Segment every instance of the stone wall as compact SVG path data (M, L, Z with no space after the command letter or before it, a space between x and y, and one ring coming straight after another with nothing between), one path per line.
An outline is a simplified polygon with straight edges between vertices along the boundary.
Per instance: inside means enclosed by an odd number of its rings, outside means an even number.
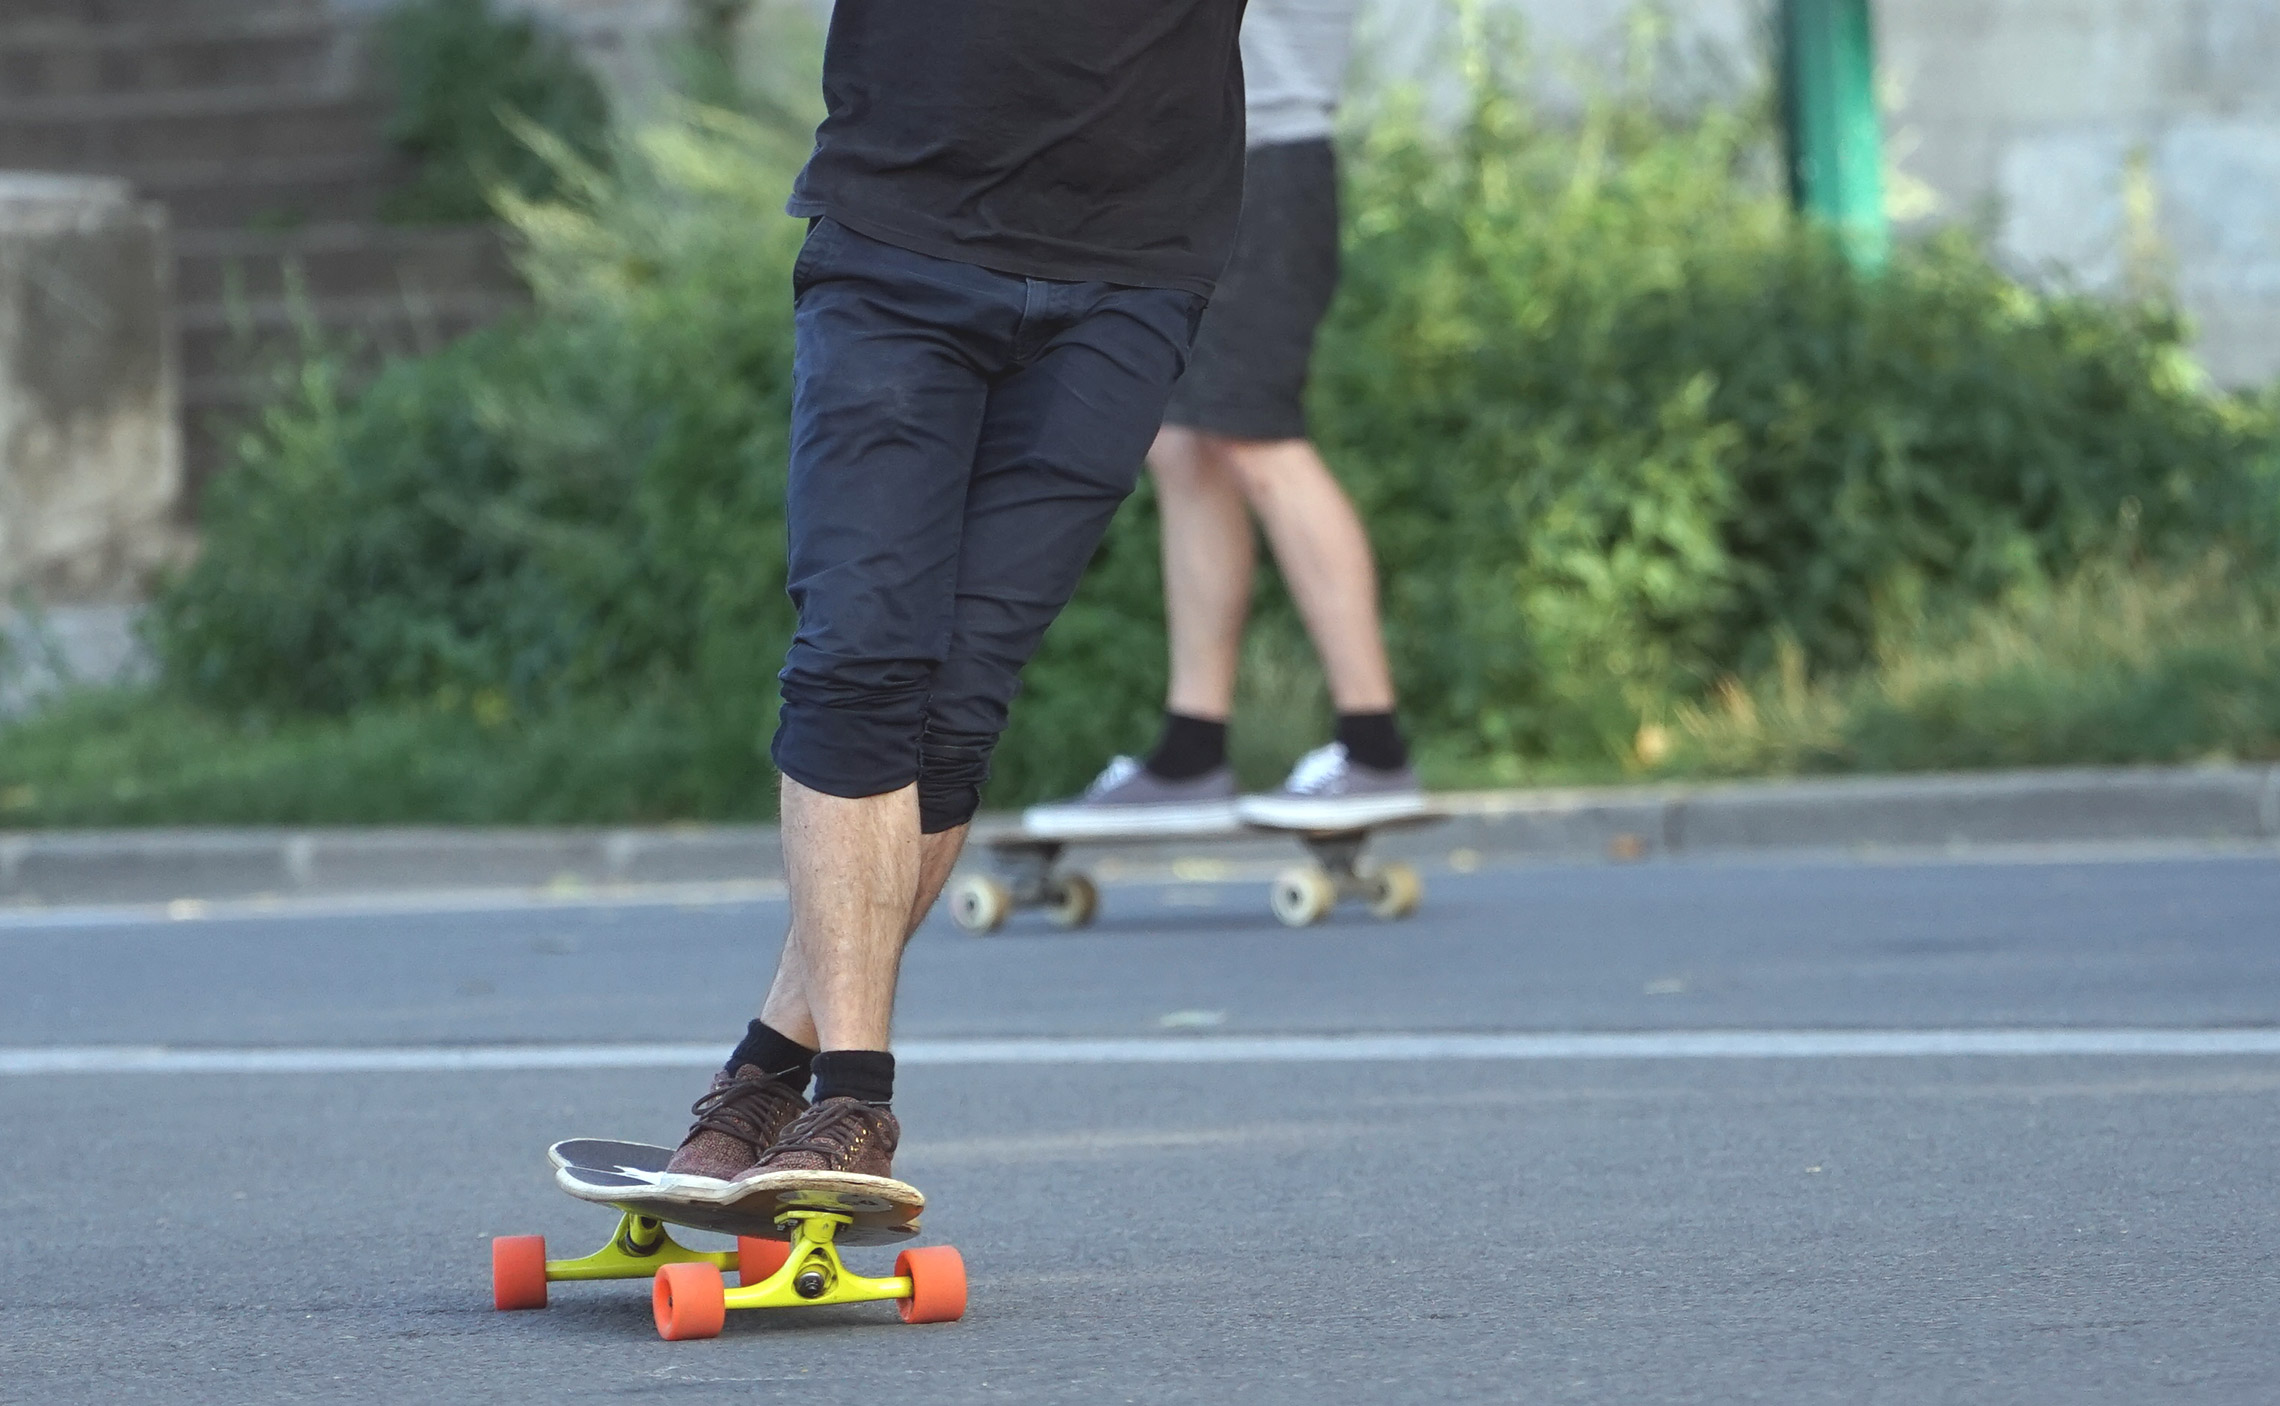
M609 92L618 111L643 112L674 86L675 68L701 10L722 4L734 8L734 0L493 0L502 11L539 15L569 37ZM815 46L829 12L829 0L743 0L744 67L773 67L754 51L781 37L794 43ZM337 10L372 11L394 0L328 0Z
M2198 355L2217 380L2237 385L2280 378L2280 0L1876 0L1881 86L1886 106L1891 206L1904 225L1955 219L1984 230L1997 253L2022 276L2110 292L2167 287L2177 294L2198 330ZM1681 59L1674 82L1740 91L1766 80L1768 0L1664 0L1669 46ZM1522 19L1539 59L1539 81L1557 92L1576 57L1605 66L1621 56L1632 7L1595 0L1493 0ZM1398 74L1429 73L1447 60L1452 8L1445 0L1369 0L1365 51L1379 68Z
M161 208L133 199L124 181L95 177L0 174L0 601L26 595L43 604L119 601L137 596L150 571L178 549L173 517L181 489L181 461L166 219Z
M2201 359L2218 379L2236 384L2280 377L2280 4L2273 0L1887 0L1879 6L1883 69L1893 101L1892 129L1896 163L1938 195L1941 215L1984 222L2002 255L2023 271L2111 290L2165 283L2175 288L2199 330Z
M1904 224L1961 219L1984 229L1998 253L2022 275L2109 291L2173 287L2199 330L2199 355L2218 380L2238 384L2280 377L2280 27L2280 0L1876 0L1894 211ZM683 33L694 0L502 0L559 21L632 106L663 86L667 49ZM1680 59L1664 76L1688 94L1744 91L1765 80L1768 0L1659 0L1669 51ZM1578 57L1588 66L1617 63L1640 9L1626 0L1488 0L1523 21L1537 57L1536 82L1555 96L1571 90ZM1453 0L1364 0L1363 70L1396 77L1447 69ZM809 25L829 11L829 0L755 0L753 28ZM371 8L389 0L330 0L341 8Z

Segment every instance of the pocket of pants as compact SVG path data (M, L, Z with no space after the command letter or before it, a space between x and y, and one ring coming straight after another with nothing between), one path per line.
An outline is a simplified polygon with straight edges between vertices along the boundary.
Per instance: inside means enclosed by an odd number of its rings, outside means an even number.
M1209 299L1201 294L1187 293L1188 304L1186 314L1187 337L1177 346L1179 374L1184 375L1187 368L1191 363L1203 319L1209 307Z
M792 269L791 282L795 299L814 282L825 254L825 246L834 227L829 218L820 216L812 219Z

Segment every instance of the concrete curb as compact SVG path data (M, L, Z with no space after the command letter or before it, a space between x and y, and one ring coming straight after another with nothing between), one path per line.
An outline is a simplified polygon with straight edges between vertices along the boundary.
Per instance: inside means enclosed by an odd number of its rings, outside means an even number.
M1469 793L1447 796L1448 823L1387 834L1379 847L1389 855L1445 861L1624 859L1759 852L1873 852L2096 843L2280 844L2280 766L2100 769ZM483 889L591 889L764 881L782 877L776 832L765 825L634 829L198 829L0 834L0 905L117 904ZM1177 842L1099 851L1107 869L1179 868L1190 855L1211 864L1289 858L1294 849L1276 838L1207 845ZM983 834L1010 818L984 817Z

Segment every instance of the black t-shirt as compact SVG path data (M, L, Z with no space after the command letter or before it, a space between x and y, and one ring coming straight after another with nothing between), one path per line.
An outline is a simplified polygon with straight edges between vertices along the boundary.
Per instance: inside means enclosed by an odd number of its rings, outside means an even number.
M1244 146L1243 83L1237 40L1245 0L836 0L826 47L823 84L828 113L787 208L796 216L827 215L863 234L923 253L1021 275L1210 291L1228 254L1240 205Z

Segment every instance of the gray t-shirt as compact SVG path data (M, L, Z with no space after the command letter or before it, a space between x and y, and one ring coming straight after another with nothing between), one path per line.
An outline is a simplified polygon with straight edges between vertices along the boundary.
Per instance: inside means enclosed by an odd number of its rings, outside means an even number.
M1352 32L1361 0L1250 0L1240 35L1246 83L1247 140L1250 147L1323 139L1332 135L1349 57Z

